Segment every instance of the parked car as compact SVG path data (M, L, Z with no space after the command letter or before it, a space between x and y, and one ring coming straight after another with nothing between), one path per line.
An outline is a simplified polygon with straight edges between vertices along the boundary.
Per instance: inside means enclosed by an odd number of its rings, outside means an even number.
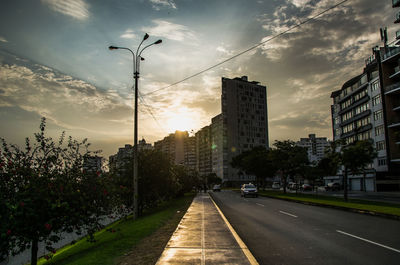
M330 182L332 183L328 183L325 187L325 190L328 191L339 191L341 189L341 185L339 183L335 182Z
M299 184L292 182L289 183L287 188L290 190L298 190L299 188Z
M249 196L258 197L258 191L255 185L251 183L247 184L243 184L241 188L241 196L244 197Z
M301 186L301 190L304 191L312 191L312 186L308 184L302 184Z
M213 187L213 191L216 192L220 192L221 190L221 185L214 185Z
M273 182L272 185L272 189L280 189L280 183L278 182Z

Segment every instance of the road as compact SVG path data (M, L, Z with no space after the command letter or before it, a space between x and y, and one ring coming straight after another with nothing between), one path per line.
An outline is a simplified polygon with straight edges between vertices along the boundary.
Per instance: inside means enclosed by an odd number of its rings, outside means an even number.
M223 191L211 193L215 201L231 224L253 254L260 264L293 264L297 265L306 264L346 264L374 265L378 264L391 265L400 264L400 221L393 220L332 209L307 205L268 198L242 198L239 193L231 191Z

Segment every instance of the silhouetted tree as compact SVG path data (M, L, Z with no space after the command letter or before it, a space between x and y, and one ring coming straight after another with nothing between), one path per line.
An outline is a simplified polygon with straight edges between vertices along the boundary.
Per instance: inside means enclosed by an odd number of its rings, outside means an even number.
M10 253L14 255L26 249L31 247L31 264L37 264L38 241L45 241L47 250L55 252L51 244L59 241L61 232L88 232L90 236L101 226L99 222L102 216L108 213L111 208L109 204L109 193L105 181L96 174L84 172L83 167L84 158L92 153L88 150L89 144L86 139L81 142L74 140L70 137L65 145L65 137L63 132L58 142L54 142L52 138L45 136L45 121L43 117L40 127L40 132L35 134L35 139L33 145L28 137L25 143L25 148L21 150L18 146L7 144L5 140L1 139L2 143L0 157L0 256L2 260Z
M284 193L286 193L287 179L288 176L295 176L300 173L302 168L309 163L306 149L302 147L297 146L294 141L288 140L284 141L275 141L274 145L274 149L271 149L271 160L276 168L281 172L282 176L281 180L283 184Z

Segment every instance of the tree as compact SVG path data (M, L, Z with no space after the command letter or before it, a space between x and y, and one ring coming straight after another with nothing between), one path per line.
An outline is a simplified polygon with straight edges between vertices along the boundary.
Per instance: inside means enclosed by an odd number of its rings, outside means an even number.
M300 172L302 168L309 163L306 149L302 147L297 146L294 141L288 140L283 141L275 141L274 146L275 148L271 150L271 155L272 161L275 166L281 173L281 178L283 186L284 192L286 194L287 178L289 176L295 176Z
M372 163L377 154L374 149L373 142L370 140L363 140L361 141L357 141L351 144L347 145L342 148L342 164L344 168L344 198L346 202L348 199L347 182L348 176L348 172L350 172L354 175L355 174L364 173L364 182L365 180L365 169L368 164Z
M258 186L264 186L264 181L266 177L271 177L275 175L276 169L273 162L271 158L270 151L263 146L257 146L250 150L242 152L242 153L232 159L231 165L235 168L239 169L243 171L247 174L256 176L256 181Z
M63 133L57 143L45 135L45 120L43 117L40 126L40 132L35 134L35 139L33 145L28 137L25 143L25 148L21 150L18 146L7 144L5 140L1 139L2 143L0 157L0 231L1 243L0 258L4 259L10 252L13 256L31 246L31 264L37 264L38 241L44 241L49 251L55 252L51 245L61 239L59 235L63 232L80 232L87 231L91 236L101 225L100 220L110 209L107 187L104 181L94 173L90 174L83 171L83 162L85 157L90 155L89 144L86 139L81 142L74 140L70 137L65 145L65 134Z
M327 148L325 160L320 162L325 164L325 168L325 172L331 175L335 175L340 167L343 167L343 178L344 200L348 202L348 174L350 171L353 175L363 172L365 177L365 169L368 164L372 163L377 154L374 149L373 142L370 140L366 140L356 141L350 144L347 144L343 141L333 141L328 149Z

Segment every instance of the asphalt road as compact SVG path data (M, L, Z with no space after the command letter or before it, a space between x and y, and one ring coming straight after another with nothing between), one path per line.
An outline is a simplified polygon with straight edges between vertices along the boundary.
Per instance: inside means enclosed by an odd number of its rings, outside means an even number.
M307 205L268 198L242 198L239 193L231 191L211 192L213 198L231 224L260 264L292 264L296 265L305 264L340 264L381 265L400 265L400 221L393 220L332 209Z

